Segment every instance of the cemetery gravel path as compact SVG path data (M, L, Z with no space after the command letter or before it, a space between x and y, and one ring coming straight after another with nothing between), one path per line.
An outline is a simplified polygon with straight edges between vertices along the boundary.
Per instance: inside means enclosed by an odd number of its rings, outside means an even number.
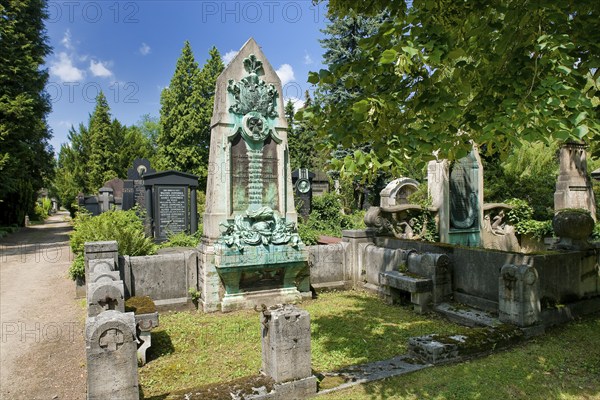
M66 211L52 216L42 225L25 228L0 240L0 399L47 399L68 400L85 399L86 384L85 367L85 345L83 335L85 312L83 301L75 299L75 284L68 278L67 273L72 257L68 243L68 234L71 229Z

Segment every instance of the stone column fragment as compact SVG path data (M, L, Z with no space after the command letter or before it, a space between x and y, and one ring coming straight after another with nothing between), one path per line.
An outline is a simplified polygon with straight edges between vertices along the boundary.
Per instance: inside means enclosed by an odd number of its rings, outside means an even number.
M275 382L280 383L311 377L310 317L308 312L291 305L271 307L263 311L261 316L262 330L262 370L264 374L272 378Z

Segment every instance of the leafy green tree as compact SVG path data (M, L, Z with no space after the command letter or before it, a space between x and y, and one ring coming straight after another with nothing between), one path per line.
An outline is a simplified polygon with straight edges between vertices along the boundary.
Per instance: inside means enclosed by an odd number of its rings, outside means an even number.
M541 142L534 142L516 147L511 151L505 159L501 160L498 154L490 155L482 157L484 174L484 196L486 203L503 202L515 198L524 200L531 206L534 220L547 220L552 218L554 203L554 194L556 181L559 170L558 154L559 142L552 139L549 144Z
M177 61L175 72L168 87L164 89L161 95L160 132L158 137L159 155L159 168L168 169L174 169L195 174L201 177L201 182L205 182L207 176L208 158L210 143L210 119L212 115L214 98L214 88L216 79L224 67L217 49L213 47L209 52L210 58L201 71L195 59L190 44L186 40L181 55Z
M600 132L598 88L600 81L599 3L595 1L560 2L548 0L529 2L507 0L458 2L447 0L436 1L414 0L408 8L405 1L377 0L368 2L332 0L328 4L333 15L371 15L387 10L392 17L378 28L376 33L359 41L363 57L333 65L309 76L310 82L326 87L347 76L346 87L360 87L361 91L351 102L339 106L329 103L315 114L319 129L330 141L343 143L346 147L370 141L373 152L366 155L364 165L376 165L387 159L409 160L420 165L434 157L434 151L441 158L457 159L467 154L473 142L485 147L488 153L508 154L511 149L523 142L575 139L595 140Z
M154 164L156 154L158 151L158 138L160 134L160 120L156 117L149 114L143 114L135 126L138 128L147 139L152 150L150 158L152 163Z
M150 138L146 136L144 132L137 126L123 126L118 120L114 119L111 125L115 131L113 135L122 141L117 153L118 159L118 163L115 170L119 178L124 179L127 177L127 170L132 167L134 159L143 158L151 159L153 154L153 147Z
M292 127L288 132L288 144L289 148L291 169L296 170L300 168L307 168L312 171L321 167L324 163L323 158L323 154L327 154L321 149L315 147L315 141L316 133L310 120L304 119L298 121L294 121L294 105L289 100L285 108L286 119L288 119L288 124ZM306 90L303 108L310 107L312 100L308 92ZM292 124L290 125L290 116Z
M52 177L54 164L53 152L48 142L51 136L46 121L46 116L51 109L48 95L44 90L48 77L47 70L41 68L45 58L51 50L47 43L47 37L45 33L44 20L47 16L45 0L22 1L16 0L5 0L0 3L0 205L0 224L23 224L25 215L33 210L38 190L49 182Z

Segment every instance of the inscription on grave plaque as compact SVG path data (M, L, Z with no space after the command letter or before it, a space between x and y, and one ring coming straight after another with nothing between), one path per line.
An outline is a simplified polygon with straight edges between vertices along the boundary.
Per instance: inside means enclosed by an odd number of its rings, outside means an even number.
M157 209L158 219L157 223L158 233L157 237L166 238L169 233L178 233L187 230L187 187L172 187L164 186L162 187L157 187Z
M232 141L231 154L231 168L232 172L231 176L232 182L232 210L240 212L244 211L248 208L249 202L249 187L248 166L249 162L246 145L240 134Z
M239 134L232 142L231 152L232 208L233 212L243 212L253 206L258 207L267 206L275 210L279 208L278 183L278 170L277 145L270 137L265 140L264 147L256 149L246 144Z
M277 145L270 137L265 141L265 145L263 149L262 168L262 203L276 211L279 207L278 177L279 173L277 153Z

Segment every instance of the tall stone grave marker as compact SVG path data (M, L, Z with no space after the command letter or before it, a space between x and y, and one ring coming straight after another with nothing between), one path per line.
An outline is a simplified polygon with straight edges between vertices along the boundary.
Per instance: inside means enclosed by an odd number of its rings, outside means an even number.
M449 243L448 233L449 229L449 162L446 160L435 160L429 162L427 172L428 193L432 200L432 207L438 209L437 221L440 240L443 243Z
M448 160L431 161L428 166L428 192L432 199L432 206L438 209L438 229L439 227L440 242L474 247L481 246L481 232L483 221L483 168L477 148L474 146L473 150L466 156L449 165Z
M133 161L133 166L127 170L127 180L124 181L123 194L123 204L122 206L123 210L128 210L132 208L136 205L145 209L145 189L143 179L146 174L150 174L156 172L152 167L151 169L150 161L146 159L137 159Z
M481 242L481 227L483 220L483 169L480 157L477 149L475 146L472 151L466 156L455 162L450 171L449 184L449 228L448 239L451 244L456 244L475 247L480 246Z
M570 142L563 145L560 150L560 170L556 185L554 197L554 207L555 211L570 208L576 208L588 210L595 222L596 218L595 200L591 181L588 175L585 144Z
M289 163L287 140L287 123L285 118L280 80L255 40L249 39L216 81L215 103L211 126L211 138L205 212L203 222L202 264L199 276L204 311L214 311L220 308L224 311L261 304L272 304L299 300L302 292L309 292L308 281L307 253L296 232L297 214L295 210Z

